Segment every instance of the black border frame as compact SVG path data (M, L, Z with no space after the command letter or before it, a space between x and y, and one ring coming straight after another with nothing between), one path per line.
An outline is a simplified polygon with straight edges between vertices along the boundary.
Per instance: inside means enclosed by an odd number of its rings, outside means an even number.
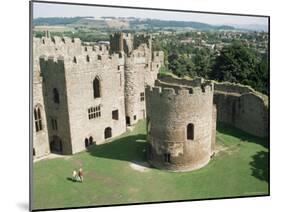
M157 8L152 8L129 6L96 4L84 3L60 2L53 1L35 0L30 0L29 3L29 211L48 211L59 210L78 209L93 208L106 207L123 206L140 205L149 204L172 203L183 202L211 200L218 200L231 199L242 198L265 197L270 196L270 16L268 15L241 14L237 13L213 12L202 11L188 10L169 9ZM33 3L42 3L55 4L70 5L85 6L106 7L111 8L134 9L138 9L158 11L180 12L199 13L203 14L226 15L231 15L253 17L260 17L267 18L268 22L268 76L269 74L268 83L268 89L269 93L268 98L268 139L268 152L269 156L268 163L268 194L256 195L237 196L225 197L220 197L197 199L178 200L164 201L147 202L131 203L118 204L104 205L94 205L74 207L53 208L33 209L32 208L33 170L33 127L32 123L33 117L32 109L33 111L33 33L32 29L33 25Z

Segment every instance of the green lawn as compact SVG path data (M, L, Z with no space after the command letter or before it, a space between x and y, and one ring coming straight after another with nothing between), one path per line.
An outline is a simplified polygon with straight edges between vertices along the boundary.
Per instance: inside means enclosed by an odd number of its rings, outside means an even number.
M268 155L267 140L254 137L231 127L219 124L217 131L217 148L222 149L210 162L207 166L195 171L183 173L177 173L159 170L152 168L145 172L136 171L130 167L130 161L144 161L146 157L145 149L147 144L145 141L145 122L142 121L138 123L133 132L128 132L111 142L97 146L93 146L88 150L70 157L45 160L34 163L33 178L34 176L33 193L33 209L88 206L93 205L101 205L157 201L180 200L224 197L239 196L264 195L268 193ZM78 169L81 165L84 170L84 183L74 182L68 179L71 175L74 168Z

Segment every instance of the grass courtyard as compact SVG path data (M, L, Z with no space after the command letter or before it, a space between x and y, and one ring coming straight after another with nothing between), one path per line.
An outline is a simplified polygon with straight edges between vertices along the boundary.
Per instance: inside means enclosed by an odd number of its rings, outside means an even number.
M218 125L216 139L218 152L208 165L198 170L190 172L176 173L149 168L142 172L131 167L132 163L141 163L146 161L145 121L140 121L132 132L128 132L110 142L100 145L91 147L86 151L80 153L73 156L44 160L34 163L33 168L33 209L90 206L146 202L166 201L173 200L184 200L225 197L240 196L264 195L268 194L268 143L266 139L254 137L234 128L222 124ZM80 168L82 165L84 172L84 183L70 181L72 170Z

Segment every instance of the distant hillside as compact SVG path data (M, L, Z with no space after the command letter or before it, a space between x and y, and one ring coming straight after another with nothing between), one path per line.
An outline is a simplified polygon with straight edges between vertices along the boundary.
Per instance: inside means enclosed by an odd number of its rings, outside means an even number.
M146 25L150 27L157 27L161 28L166 27L186 27L195 29L206 30L210 30L214 29L219 30L221 29L226 30L231 30L235 29L234 27L223 25L225 26L217 26L203 23L199 22L195 22L179 21L170 21L154 19L139 20L137 19L133 21L130 21L130 24L134 26L141 25Z
M54 17L52 18L38 18L34 19L34 25L72 25L93 26L99 28L109 27L110 28L138 28L140 25L142 29L143 28L189 28L201 30L235 30L236 28L231 26L225 25L220 26L207 24L198 22L186 21L171 21L167 20L149 19L140 19L129 17L131 18L122 18L106 17L98 18L90 17L76 17L68 18Z
M62 25L71 24L76 22L84 18L80 17L73 17L69 18L57 17L53 17L51 18L37 18L33 20L33 24L36 25Z

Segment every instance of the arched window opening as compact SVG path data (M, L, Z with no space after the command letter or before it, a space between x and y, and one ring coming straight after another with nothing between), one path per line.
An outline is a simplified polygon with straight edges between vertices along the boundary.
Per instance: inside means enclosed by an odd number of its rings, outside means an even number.
M91 135L89 138L89 145L93 145L93 137Z
M101 60L102 59L101 55L98 55L98 60Z
M190 123L190 124L187 125L187 139L189 140L193 140L194 138L194 125Z
M112 137L112 129L110 127L106 127L108 128L105 128L104 135L105 140L106 139Z
M41 131L43 129L42 124L41 111L39 107L36 107L34 110L35 127L36 132Z
M86 149L89 145L89 141L88 138L85 138L85 142L84 140L85 144Z
M87 51L87 47L85 47L84 50Z
M98 77L96 77L93 82L94 97L94 98L98 98L101 97L100 90L100 79L99 81Z
M55 87L53 90L53 97L54 103L55 103L59 104L60 102L59 93L57 89Z
M90 58L88 54L86 57L86 61L89 62L90 62Z

